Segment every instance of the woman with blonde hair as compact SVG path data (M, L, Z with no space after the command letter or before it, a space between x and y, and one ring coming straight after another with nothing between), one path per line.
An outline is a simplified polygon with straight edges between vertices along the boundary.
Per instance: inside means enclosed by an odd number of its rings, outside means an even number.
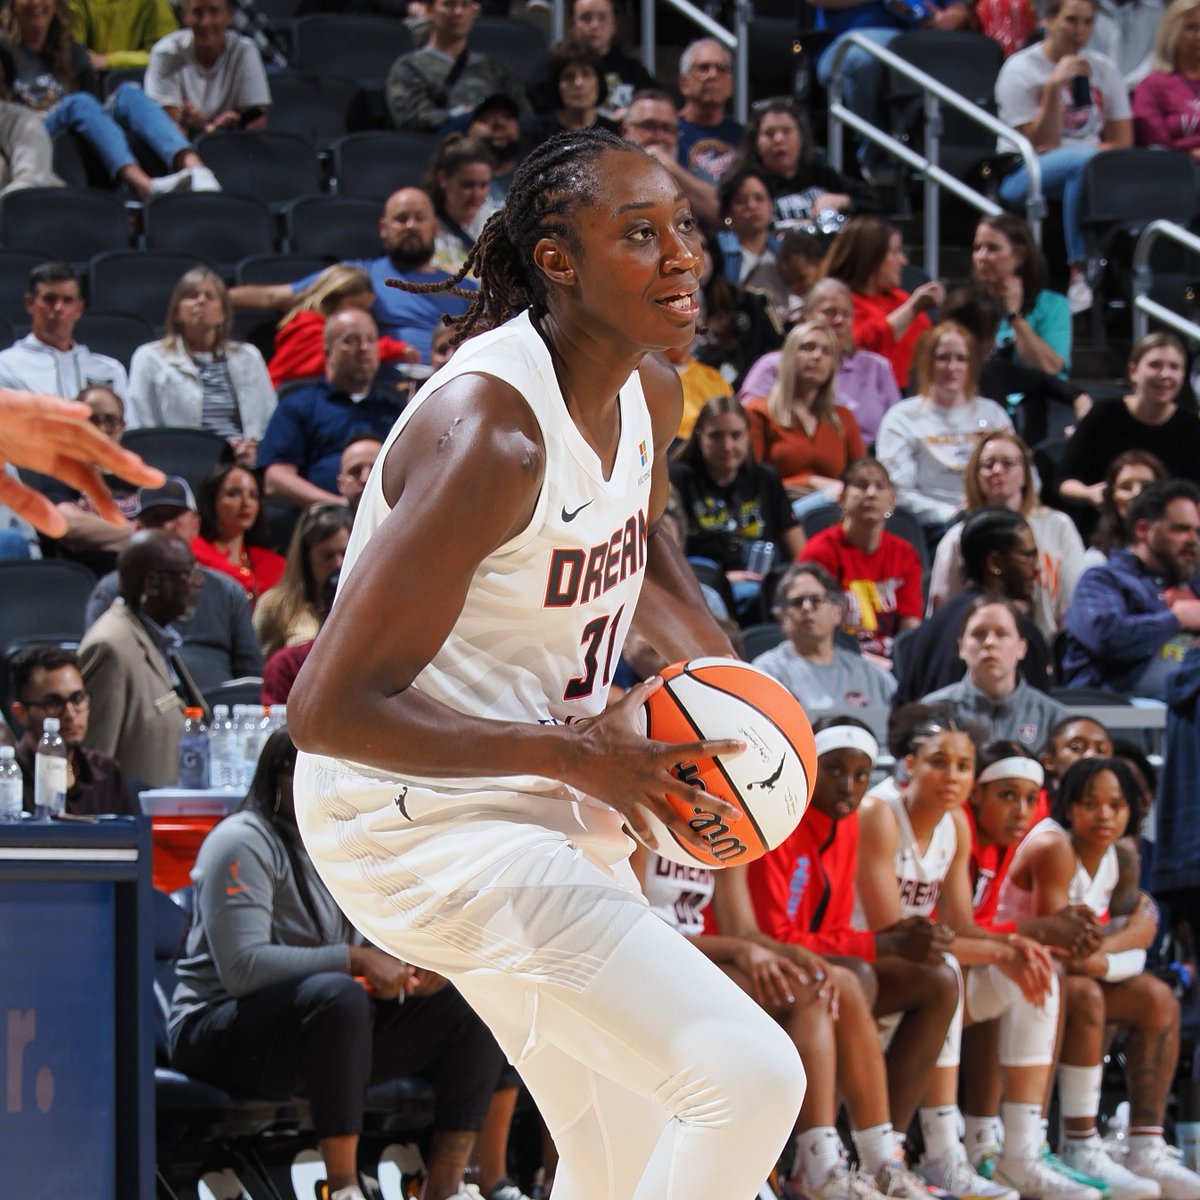
M966 504L964 518L986 507L1001 507L1020 514L1027 520L1038 548L1039 572L1032 599L1031 617L1049 642L1058 631L1079 578L1086 567L1084 546L1075 525L1065 514L1042 505L1038 498L1030 449L1017 434L996 429L979 438L968 462L965 481ZM929 585L929 613L965 587L960 544L962 521L949 529L938 545Z
M977 394L981 360L977 340L960 324L944 321L927 332L918 344L914 362L919 394L888 409L876 434L876 455L890 473L900 504L914 513L926 528L939 536L964 506L966 469L977 440L989 430L1012 431L1012 422L1002 406Z
M834 379L841 363L841 346L837 333L823 322L807 320L795 326L784 341L776 380L767 397L753 397L745 403L750 422L752 448L756 459L773 467L804 510L839 500L842 486L840 478L847 465L866 453L856 419L848 409L836 404Z
M347 505L315 504L302 514L290 541L282 577L276 585L262 595L254 613L254 626L266 659L278 649L314 639L320 627L325 585L334 572L340 570L353 520L353 514Z
M269 365L271 380L276 389L291 380L324 376L325 367L324 327L327 318L352 307L370 311L376 300L369 275L359 267L341 263L329 267L316 276L311 283L296 295L294 304L279 322L275 336L275 350ZM381 335L378 341L381 362L420 362L420 351L404 342Z
M198 265L185 273L171 292L165 322L165 337L137 348L131 361L127 419L130 427L185 426L210 430L228 439L239 464L254 467L258 447L276 403L276 393L260 352L252 344L230 341L233 313L229 293L220 277L208 267Z
M1155 44L1154 68L1138 85L1133 94L1134 139L1139 146L1160 146L1185 154L1194 161L1200 161L1200 12L1200 0L1174 0L1160 19Z

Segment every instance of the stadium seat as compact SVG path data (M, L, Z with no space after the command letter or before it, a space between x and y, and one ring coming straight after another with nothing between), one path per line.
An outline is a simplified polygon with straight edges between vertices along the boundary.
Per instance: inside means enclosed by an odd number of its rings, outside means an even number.
M203 261L200 254L168 254L149 251L123 250L98 255L90 262L88 270L90 307L92 311L127 313L144 318L157 333L163 329L171 293L183 274Z
M889 44L891 51L991 114L996 112L994 93L996 79L1005 57L997 41L977 32L924 30L902 34ZM948 107L943 107L938 163L949 172L962 176L997 153L994 134ZM918 86L888 71L885 84L892 134L920 152L924 147L924 121L923 96Z
M74 328L75 339L92 350L115 358L128 369L134 352L140 346L156 339L155 329L143 318L127 313L85 312Z
M112 193L53 188L28 188L9 193L0 200L0 244L9 249L27 250L32 247L41 247L51 252L55 258L81 265L103 251L128 247L131 241L129 219L122 200Z
M236 265L234 278L237 285L268 285L294 282L320 271L329 265L326 259L314 256L283 254L265 254L248 257Z
M352 113L358 88L353 82L326 75L306 74L290 71L280 71L270 76L272 103L269 121L271 130L303 136L314 148L321 149L351 130Z
M541 30L530 22L506 17L479 17L473 26L468 38L468 45L471 50L508 65L524 80L535 79L544 70L548 56L547 40Z
M53 169L69 188L78 189L96 188L102 190L111 187L111 180L101 160L94 149L81 135L69 130L58 134L52 139Z
M298 18L293 27L295 46L295 67L300 72L355 81L363 88L381 87L397 57L415 50L412 34L403 20L347 13L320 13Z
M1166 219L1188 227L1197 213L1197 196L1192 166L1187 156L1160 149L1135 148L1108 150L1095 155L1084 167L1081 219L1089 245L1090 279L1097 298L1092 311L1092 330L1095 341L1103 340L1105 310L1111 308L1124 336L1128 321L1128 307L1132 290L1132 251L1140 233L1153 220ZM1165 286L1165 274L1187 272L1189 256L1178 245L1162 240L1151 252L1151 267L1159 272L1159 286ZM1180 281L1181 290L1196 277Z
M207 430L188 427L163 426L128 430L122 438L122 445L138 454L147 462L168 474L184 477L195 492L206 475L219 463L232 461L232 450L225 438Z
M10 658L22 647L40 642L76 646L84 634L86 602L97 580L92 572L79 563L60 559L38 560L0 560L0 703L5 717L9 716L9 702L13 697L11 691Z
M302 198L289 205L285 212L287 246L294 255L338 259L371 258L381 253L379 226L381 206L378 200L359 196L335 195Z
M145 68L138 66L130 66L111 69L103 74L101 80L102 98L106 100L124 83L129 82L142 86L144 81Z
M741 631L743 649L742 656L745 661L751 662L760 655L780 644L785 638L784 632L779 622L769 621L748 626Z
M8 250L0 252L0 314L15 326L27 326L30 318L25 307L24 298L28 291L28 278L32 269L50 259L50 253Z
M299 134L272 130L219 131L205 135L196 140L197 153L214 173L226 193L256 198L276 208L297 197L320 192L322 173L313 144Z
M155 251L179 254L190 252L197 253L228 277L232 277L234 264L249 256L275 250L276 222L270 210L264 202L253 197L223 193L177 193L154 196L144 207L144 234L147 247Z
M335 186L339 194L374 198L381 201L401 187L422 185L433 159L438 143L434 134L409 132L368 131L351 134L336 140L331 146Z

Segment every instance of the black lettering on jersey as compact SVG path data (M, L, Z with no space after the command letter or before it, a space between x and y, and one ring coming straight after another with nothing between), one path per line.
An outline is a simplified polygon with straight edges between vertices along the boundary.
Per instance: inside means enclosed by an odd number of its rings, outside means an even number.
M940 881L924 881L909 879L900 880L900 898L902 906L917 908L935 905L940 891Z
M552 551L548 576L544 607L569 607L576 603L580 579L585 559L584 552L578 549L556 549Z
M579 604L587 604L590 600L600 597L606 589L604 585L603 571L607 549L607 542L592 547L588 555L587 564L579 599Z
M641 511L631 516L605 540L585 550L578 548L557 548L551 551L543 606L547 608L569 607L595 600L645 568L648 536L645 513Z

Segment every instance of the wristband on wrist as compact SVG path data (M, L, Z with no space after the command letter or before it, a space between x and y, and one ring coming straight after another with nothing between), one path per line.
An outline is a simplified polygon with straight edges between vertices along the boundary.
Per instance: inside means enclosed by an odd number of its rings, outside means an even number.
M1104 979L1109 982L1121 982L1140 974L1144 968L1147 955L1145 949L1131 949L1123 951L1105 954L1106 968Z

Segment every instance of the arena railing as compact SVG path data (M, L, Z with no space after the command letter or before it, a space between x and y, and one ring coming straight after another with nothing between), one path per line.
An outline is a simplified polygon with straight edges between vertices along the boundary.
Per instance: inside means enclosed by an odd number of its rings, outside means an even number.
M1004 210L995 201L939 166L939 144L942 126L941 107L947 105L995 135L999 142L1011 145L1025 166L1029 182L1025 212L1036 242L1041 243L1041 227L1046 211L1039 160L1033 144L1020 133L920 69L859 33L850 33L837 45L828 92L828 154L831 167L841 172L843 164L843 128L848 127L867 140L884 149L923 177L924 269L930 278L937 278L940 224L940 192L942 188L984 214L995 215ZM847 108L843 102L842 64L851 47L857 47L918 87L923 93L925 142L923 155Z
M1133 338L1135 342L1148 333L1150 318L1154 319L1187 338L1200 342L1200 324L1190 320L1152 299L1148 296L1153 276L1153 270L1150 265L1150 256L1153 245L1160 238L1165 238L1196 254L1200 254L1200 238L1176 223L1161 219L1150 222L1139 236L1133 253Z

